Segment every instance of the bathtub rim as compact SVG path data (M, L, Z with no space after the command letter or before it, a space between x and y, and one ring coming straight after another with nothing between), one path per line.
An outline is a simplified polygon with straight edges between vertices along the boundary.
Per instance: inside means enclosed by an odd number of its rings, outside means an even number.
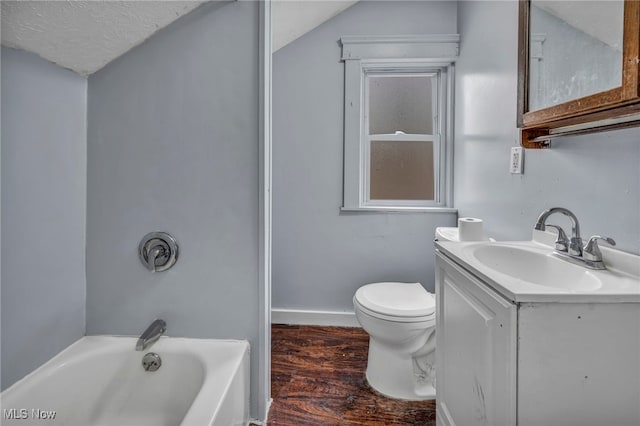
M203 364L204 376L201 386L186 412L180 424L185 425L213 425L234 382L235 377L240 373L240 369L245 365L247 376L250 375L249 361L250 355L250 344L247 340L239 339L229 339L178 337L164 335L151 347L144 351L140 351L141 355L157 348L159 352L168 350L173 352L173 345L187 344L201 346L197 348L201 351L194 354ZM104 353L106 348L95 345L102 344L107 344L107 352L121 353L120 345L130 344L131 352L135 352L135 347L138 337L127 335L106 334L82 336L7 388L0 393L0 405L4 405L4 397L18 391L21 386L28 385L30 380L39 375L49 376L62 367L76 360L86 359L96 354ZM221 345L231 352L232 358L230 373L221 392L222 385L209 377L208 372L214 365L215 360L207 360L204 356L206 351L217 345ZM249 421L249 391L247 387L244 402L244 424ZM84 351L77 353L78 346L89 345ZM190 352L180 346L180 352ZM162 347L171 344L170 348ZM109 347L109 343L117 347ZM218 398L212 398L217 394Z

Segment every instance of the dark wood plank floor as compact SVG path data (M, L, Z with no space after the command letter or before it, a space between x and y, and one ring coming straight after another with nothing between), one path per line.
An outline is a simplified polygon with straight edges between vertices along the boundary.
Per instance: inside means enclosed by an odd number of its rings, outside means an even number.
M415 402L390 399L376 392L368 386L365 378L368 344L368 336L362 329L354 328L272 325L272 354L271 389L273 401L268 418L268 426L337 425L413 425L430 426L435 425L435 401L425 401Z

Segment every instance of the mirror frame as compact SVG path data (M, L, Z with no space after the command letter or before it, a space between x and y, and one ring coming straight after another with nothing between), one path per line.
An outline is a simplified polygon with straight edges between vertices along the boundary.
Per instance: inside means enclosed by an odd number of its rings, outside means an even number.
M526 148L547 148L552 138L568 135L590 133L627 127L640 126L640 0L624 0L623 57L621 86L608 90L535 111L528 110L530 0L519 0L518 69L518 126L521 130L521 145Z

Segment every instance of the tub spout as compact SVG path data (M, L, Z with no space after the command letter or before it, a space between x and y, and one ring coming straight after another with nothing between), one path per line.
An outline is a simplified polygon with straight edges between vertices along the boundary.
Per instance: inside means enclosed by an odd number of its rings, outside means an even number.
M149 347L159 339L161 335L166 332L166 322L161 319L155 319L152 323L142 334L137 341L136 347L136 351L142 351Z

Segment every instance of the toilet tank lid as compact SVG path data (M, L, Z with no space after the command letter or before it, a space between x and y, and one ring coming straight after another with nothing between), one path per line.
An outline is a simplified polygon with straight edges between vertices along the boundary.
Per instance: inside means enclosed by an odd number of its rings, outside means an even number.
M355 296L356 300L364 307L372 311L391 316L406 317L420 317L432 315L435 310L435 299L432 294L425 290L420 283L381 282L364 285L357 290Z

